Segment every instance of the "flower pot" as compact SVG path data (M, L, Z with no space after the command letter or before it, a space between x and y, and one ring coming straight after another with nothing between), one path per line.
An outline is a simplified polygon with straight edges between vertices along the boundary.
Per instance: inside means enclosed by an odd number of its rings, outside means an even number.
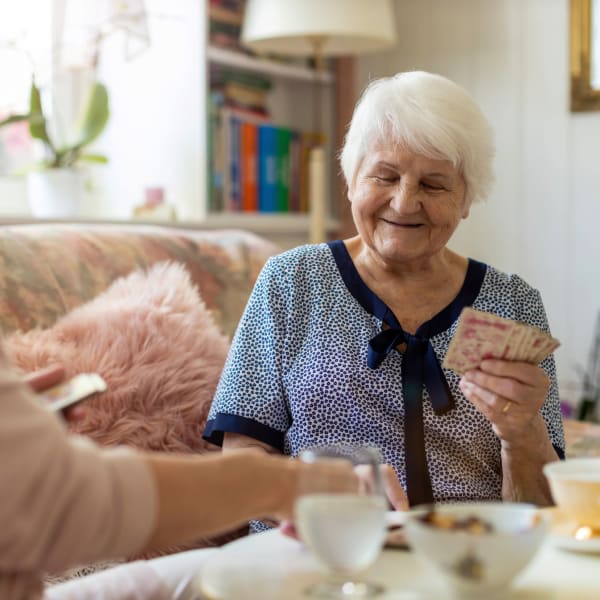
M78 169L66 168L56 168L28 173L28 192L30 207L32 215L37 218L74 218L79 216L84 197L85 187L84 173Z

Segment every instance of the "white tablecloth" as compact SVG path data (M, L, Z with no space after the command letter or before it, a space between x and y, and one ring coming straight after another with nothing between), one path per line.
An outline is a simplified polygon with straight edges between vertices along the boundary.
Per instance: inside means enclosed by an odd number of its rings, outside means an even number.
M285 537L277 529L236 540L220 549L205 561L197 584L208 598L220 600L298 600L305 597L302 593L310 583L321 580L323 576L316 561L303 544ZM533 560L518 576L507 595L509 599L595 600L600 599L600 555L568 552L555 547L554 537L550 536ZM385 550L364 578L386 585L386 592L380 600L434 599L449 597L450 593L437 576L410 551Z

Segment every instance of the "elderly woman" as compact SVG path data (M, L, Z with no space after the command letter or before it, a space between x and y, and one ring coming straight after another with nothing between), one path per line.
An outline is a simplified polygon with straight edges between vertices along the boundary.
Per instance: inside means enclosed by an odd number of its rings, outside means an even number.
M463 376L440 367L463 308L469 306L549 331L540 294L516 274L508 274L451 250L446 246L461 220L467 218L472 204L486 197L492 182L493 141L490 126L469 93L446 78L423 72L409 72L371 82L354 111L341 156L357 237L294 249L271 259L260 276L241 321L210 412L205 438L230 450L255 445L271 452L295 455L304 447L340 442L366 443L379 448L385 461L393 467L411 505L431 501L499 499L547 504L552 500L541 470L545 463L564 456L564 443L553 357L538 364L489 359Z

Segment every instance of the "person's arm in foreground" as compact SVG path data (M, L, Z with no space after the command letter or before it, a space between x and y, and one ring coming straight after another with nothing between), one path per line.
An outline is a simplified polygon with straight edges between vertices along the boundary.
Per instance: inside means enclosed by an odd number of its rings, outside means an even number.
M202 535L212 534L241 524L252 518L271 517L278 519L291 519L293 515L293 504L299 489L298 485L301 477L304 492L307 484L315 490L350 491L357 488L357 480L350 465L335 461L315 467L298 461L293 461L254 450L246 450L206 457L181 457L145 455L156 476L159 500L159 512L156 526L147 548L159 547L196 538Z
M528 363L499 360L484 360L479 369L467 372L460 383L461 389L465 395L491 423L495 433L500 440L503 476L502 496L505 501L531 502L540 505L548 505L552 503L550 491L542 471L543 464L559 459L549 437L547 427L540 410L546 399L551 384L547 374L539 367Z
M390 465L381 465L382 482L386 496L394 510L408 510L409 506L408 502L408 498L397 477L394 471ZM253 448L263 450L268 453L275 454L280 454L277 449L265 443L241 434L231 433L224 433L223 451L229 453L234 450ZM290 525L285 523L284 533L289 533Z
M254 452L237 453L231 456L185 457L142 454L127 449L101 450L86 440L69 435L60 420L43 408L0 355L0 485L3 490L3 500L0 504L0 575L29 576L43 570L58 571L73 565L105 558L130 555L146 549L184 542L234 526L253 516L290 517L297 482L300 471L311 466ZM343 489L354 488L356 481L351 469L338 464L311 470L311 481L319 491L333 485Z
M148 549L164 547L182 540L195 530L205 535L233 527L257 516L274 516L284 519L291 517L300 471L311 467L267 456L256 451L257 447L277 454L276 449L245 436L237 436L238 449L248 448L248 451L221 456L203 457L200 469L197 457L168 456L157 454L145 454L144 458L155 474L159 498L159 514L156 528L148 544ZM64 378L64 369L57 366L28 375L24 381L35 391L40 391L57 384ZM348 486L346 473L337 471L337 467L331 469L331 476L339 478L339 482L332 481L330 486ZM205 510L198 512L199 496ZM241 505L239 499L242 494L246 501ZM314 486L320 485L315 477ZM326 475L330 472L323 470L322 475Z

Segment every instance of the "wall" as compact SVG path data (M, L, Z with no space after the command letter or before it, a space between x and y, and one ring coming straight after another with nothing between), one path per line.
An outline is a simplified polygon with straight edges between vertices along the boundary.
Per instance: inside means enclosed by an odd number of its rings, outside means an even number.
M203 3L196 0L146 0L151 46L131 62L124 59L124 41L119 33L108 38L101 48L100 77L110 90L111 117L106 132L98 142L98 151L104 151L111 158L107 166L97 169L95 197L102 199L103 206L93 207L87 212L110 217L125 218L130 216L133 205L141 201L145 186L163 186L166 190L167 200L174 203L181 218L196 219L202 217L202 206L197 202L205 188L203 173L199 166L204 159L204 118L206 96L204 90L206 71L203 57L205 38Z
M467 88L479 102L497 134L496 185L487 203L474 208L469 219L458 229L452 244L459 252L489 262L506 271L517 272L542 292L553 334L563 342L556 354L561 391L565 399L578 400L576 365L585 366L600 302L600 112L577 114L569 113L568 45L569 1L561 0L395 0L399 42L392 52L359 58L357 83L362 88L370 78L392 74L398 71L421 69L445 75Z

